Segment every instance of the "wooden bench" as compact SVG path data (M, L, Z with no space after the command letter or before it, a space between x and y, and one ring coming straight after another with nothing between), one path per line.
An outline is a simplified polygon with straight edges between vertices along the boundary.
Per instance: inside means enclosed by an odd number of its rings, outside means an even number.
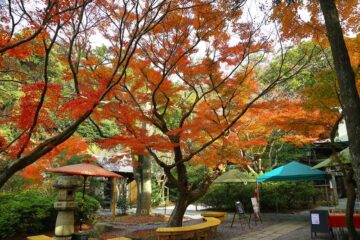
M198 224L189 226L177 227L170 227L158 228L156 231L158 240L175 240L188 239L203 240L207 240L209 236L216 234L216 232L217 226L222 222L218 219L213 217L205 217L203 223Z
M27 237L27 240L50 240L54 239L45 235L37 235L35 236L31 236Z
M202 215L200 216L207 217L212 217L217 218L222 222L223 222L227 214L226 212L205 212L200 214Z

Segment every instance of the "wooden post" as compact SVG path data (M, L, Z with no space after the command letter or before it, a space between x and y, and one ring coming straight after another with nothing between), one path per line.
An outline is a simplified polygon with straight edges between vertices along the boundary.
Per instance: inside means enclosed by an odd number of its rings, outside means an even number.
M112 219L113 223L115 221L116 209L117 188L116 189L117 183L117 181L115 177L113 177L112 182L112 196L111 203L112 215Z

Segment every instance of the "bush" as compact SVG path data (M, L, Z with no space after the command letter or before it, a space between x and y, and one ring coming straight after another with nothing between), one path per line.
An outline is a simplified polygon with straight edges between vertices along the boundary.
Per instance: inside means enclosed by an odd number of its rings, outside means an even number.
M10 237L17 234L26 233L36 234L41 232L54 230L56 220L57 212L53 207L55 199L55 195L49 196L32 191L26 191L24 192L0 193L0 238ZM99 202L93 198L85 195L85 203L84 207L85 217L84 215L85 222L92 223L95 217L95 214L99 207ZM78 217L78 208L75 212L76 219L80 219ZM78 203L80 198L81 194L77 194Z
M151 196L152 206L155 207L159 206L161 203L163 199L161 197L161 189L158 183L156 178L153 178L151 179L152 183L152 189Z
M278 207L279 210L292 210L301 209L305 207L310 207L318 191L313 185L312 182L280 182L278 183L265 183L260 185L260 206L262 211L274 211ZM206 195L198 201L213 208L225 210L234 210L235 208L234 203L239 200L242 202L246 211L252 211L252 207L250 199L253 195L255 188L255 184L242 185L244 184L227 183L229 184L216 184L212 185Z
M127 180L126 179L122 179L121 181L120 179L120 185L121 185L120 189L119 198L117 202L117 205L119 209L120 209L122 214L126 214L128 209L129 209L130 205L128 197L127 182Z
M201 198L199 202L216 209L221 210L234 210L235 208L234 203L240 200L243 204L245 209L248 211L251 209L250 197L251 198L255 188L255 184L247 184L247 185L235 183L227 183L225 184L213 184L210 188L206 195Z
M85 194L84 200L83 219L85 223L93 224L95 222L96 214L100 206L100 203L93 197L86 195ZM78 204L78 208L75 211L75 217L76 223L79 223L80 219L80 208L82 200L82 193L78 192L76 194L76 200Z
M52 197L45 196L34 192L22 192L20 193L4 193L0 195L0 230L1 228L0 237L2 238L12 236L18 233L35 233L52 229L53 230L56 216L56 212L53 206L54 202Z
M294 210L308 208L312 206L313 200L316 196L318 194L318 190L314 186L312 182L307 182L304 181L300 182L287 182L271 183L267 183L262 186L260 190L261 197L261 208L265 210L274 210L277 208L280 210Z

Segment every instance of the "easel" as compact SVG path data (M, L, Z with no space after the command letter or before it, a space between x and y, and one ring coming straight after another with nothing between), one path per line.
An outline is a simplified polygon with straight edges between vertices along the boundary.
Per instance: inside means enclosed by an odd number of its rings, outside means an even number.
M236 214L240 215L239 216L239 220L241 225L241 219L246 219L247 221L247 217L242 204L240 201L236 201L238 202L235 202L235 207L236 207L233 217L231 225L232 228L235 218ZM247 222L248 222L248 225L250 229L250 217Z
M262 218L261 220L259 205L256 197L252 197L254 198L251 198L251 202L253 207L254 214L255 226L259 220L261 224L262 222ZM249 224L250 224L251 216L253 214L250 214L249 220Z

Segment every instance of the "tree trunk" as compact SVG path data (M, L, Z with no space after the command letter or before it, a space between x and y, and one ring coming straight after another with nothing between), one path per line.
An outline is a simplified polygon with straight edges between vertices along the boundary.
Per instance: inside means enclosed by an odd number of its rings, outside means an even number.
M350 153L352 158L351 161L354 172L354 175L357 185L360 186L360 115L360 101L355 82L355 75L351 65L344 39L335 2L334 0L320 0L321 8L324 16L328 39L330 43L333 58L340 90L340 96L342 104L343 113L344 113L349 141Z
M348 170L345 176L346 186L347 199L346 210L346 223L348 230L348 235L349 233L348 239L350 240L354 240L358 239L357 237L357 233L354 226L353 225L353 220L354 208L356 196L355 189L355 185L353 179L353 170L351 169L349 170Z
M169 219L168 224L171 228L172 227L182 226L183 217L187 208L191 203L187 194L183 194L179 193L178 196L175 206L175 207Z
M133 162L134 168L134 175L137 186L137 207L136 214L139 215L149 215L151 211L151 159L147 156L137 155L133 157L134 164Z
M339 117L332 128L330 135L332 153L335 158L335 160L340 168L343 174L345 179L346 191L347 195L346 214L346 223L348 230L349 235L349 239L356 239L357 235L356 231L353 225L353 217L355 201L356 197L355 190L355 185L353 179L354 172L352 168L347 166L343 163L343 159L341 159L336 151L335 138L339 125L343 119L343 115L340 115Z
M207 191L212 181L207 177L203 181L197 188L193 189L190 183L189 185L188 183L186 175L182 175L187 172L184 171L185 165L180 163L177 167L178 177L182 181L179 181L177 186L178 190L178 197L173 211L167 224L172 227L178 226L182 226L183 217L188 206L195 202L203 196Z

